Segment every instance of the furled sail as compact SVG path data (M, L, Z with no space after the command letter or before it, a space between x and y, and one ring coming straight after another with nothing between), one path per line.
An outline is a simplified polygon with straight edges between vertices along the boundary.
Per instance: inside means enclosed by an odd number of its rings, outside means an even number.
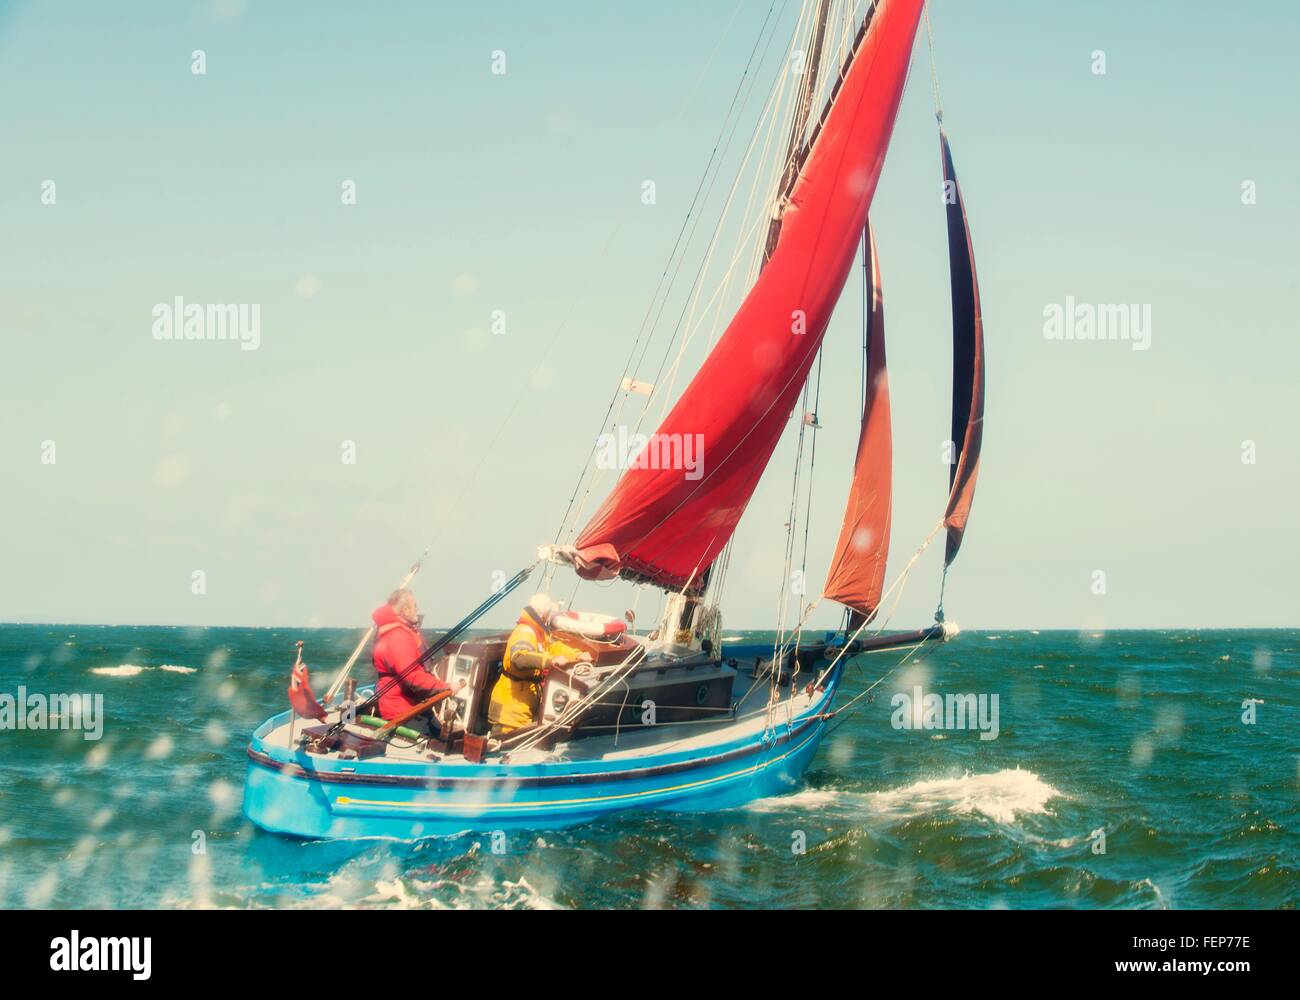
M729 540L773 452L801 391L852 263L883 162L906 79L923 0L886 0L878 5L845 70L838 91L803 162L783 216L779 238L770 259L718 343L649 442L578 537L572 557L580 576L607 579L618 574L669 588L698 587L699 577Z
M940 133L948 232L953 328L953 363L951 440L954 450L950 472L950 493L944 519L947 534L945 566L951 564L960 548L973 499L979 468L982 439L985 383L983 331L979 292L969 228L947 136L941 127Z
M885 578L891 526L892 461L891 419L884 335L882 287L873 232L868 224L865 239L870 300L867 324L867 358L863 414L851 486L842 527L824 587L824 596L851 608L857 621L871 619L880 603Z

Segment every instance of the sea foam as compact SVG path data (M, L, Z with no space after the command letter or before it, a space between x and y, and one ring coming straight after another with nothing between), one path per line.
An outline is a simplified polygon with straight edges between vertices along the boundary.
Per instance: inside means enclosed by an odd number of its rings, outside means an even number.
M872 793L822 788L805 788L795 793L756 800L746 806L749 811L763 813L791 812L842 818L855 814L869 813L888 819L908 819L929 813L947 812L962 815L980 815L1002 824L1012 823L1018 816L1046 813L1049 800L1063 795L1032 772L1016 768L983 774L967 774L961 777L920 781L895 789Z
M1031 771L1016 768L983 774L967 774L962 777L919 781L902 788L876 793L870 797L875 811L904 816L943 811L964 815L979 814L999 823L1011 823L1020 815L1042 814L1047 812L1047 802L1063 794Z
M92 668L89 672L100 676L132 677L136 676L148 669L147 667L130 664L123 664L111 667L102 667Z

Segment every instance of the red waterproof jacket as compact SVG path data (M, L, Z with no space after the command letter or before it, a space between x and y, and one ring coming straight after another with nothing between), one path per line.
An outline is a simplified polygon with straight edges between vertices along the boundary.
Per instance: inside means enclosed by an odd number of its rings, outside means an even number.
M418 664L395 683L391 683L393 678L405 671L422 653L424 646L420 634L385 603L373 612L372 619L377 629L377 636L373 648L373 662L377 675L377 691L384 691L379 700L379 714L386 719L394 718L449 686Z

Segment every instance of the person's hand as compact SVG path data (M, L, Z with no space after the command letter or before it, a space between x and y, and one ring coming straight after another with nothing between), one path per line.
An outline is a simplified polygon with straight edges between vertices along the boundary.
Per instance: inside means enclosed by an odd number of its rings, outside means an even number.
M551 660L551 666L557 668L564 668L569 665L569 661L567 657L561 656L557 656Z
M577 658L578 662L591 663L593 658L591 654L587 652L582 652Z

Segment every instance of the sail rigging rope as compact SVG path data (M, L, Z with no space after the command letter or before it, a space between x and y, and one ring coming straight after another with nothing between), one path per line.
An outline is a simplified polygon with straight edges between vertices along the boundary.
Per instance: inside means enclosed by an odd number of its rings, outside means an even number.
M786 158L771 170L765 182L763 173L756 174L742 218L750 219L756 193L770 189L772 193L765 195L764 212L755 221L752 229L741 226L744 231L736 244L737 250L724 274L722 283L704 308L714 310L714 321L710 328L710 350L716 339L726 292L753 231L768 225L781 200L778 184L785 179L787 169L794 163L801 163L809 149L808 142L791 141ZM817 73L817 91L806 95L792 79L789 97L790 104L785 113L771 115L760 162L767 161L767 152L778 131L793 130L798 123L797 112L806 105L810 107L816 104L819 96L825 93L827 102L847 73L846 53L851 51L858 23L857 0L847 0L840 14L843 21L837 63L839 68L836 74ZM812 12L811 2L806 1L787 55L787 66L791 62L802 34L815 35L818 26L805 20ZM760 240L753 246L748 276L750 285L755 280L766 259L765 241ZM689 340L704 322L702 317L698 324L688 321L688 332L669 375L674 379ZM667 410L668 394L661 409L661 417ZM823 51L821 63L829 62Z
M816 457L817 433L820 428L819 422L821 381L823 352L819 351L817 359L817 369L812 411L813 418L807 494L805 501L805 526L801 564L801 571L806 582L812 507L812 503ZM800 609L801 613L806 605L804 598L806 590L801 593Z
M671 392L666 391L660 382L665 362L678 333L682 330L684 320L689 330L692 326L687 318L687 309L693 314L704 285L703 278L711 263L713 254L716 250L723 226L730 212L732 203L744 174L745 168L753 154L763 123L772 116L774 100L780 92L775 84L770 91L734 179L718 216L705 254L688 289L688 294L693 293L674 326L672 333L652 383L654 387L652 396L671 398ZM739 127L739 115L731 123L730 130L727 134L723 154L729 149ZM759 59L760 63L765 60L772 41L775 36L775 28L768 35ZM666 293L664 298L660 301L659 310L655 317L653 328L657 329L668 301ZM720 176L720 170L715 171L709 181L709 188L705 194L706 200ZM757 84L757 77L750 80L749 90L742 102L742 106L747 103ZM701 218L697 216L687 240L688 245L693 240ZM637 363L638 370L644 364L650 345L648 341ZM651 406L648 401L638 422L638 427Z
M690 493L685 495L677 505L670 510L638 537L627 545L628 549L635 547L652 534L696 495L718 471L718 469L724 467L733 454L747 441L757 426L772 409L785 391L793 384L796 373L792 373L792 376L771 395L771 401L755 419L754 424L723 458L721 462L714 464L709 472L699 480ZM873 4L871 10L875 9Z
M818 685L828 675L853 641L877 619L881 604L896 588L898 592L882 624L873 633L878 636L887 628L900 603L905 584L913 567L944 525L942 518L926 538L901 573L882 596L875 612L864 620L846 641L844 646L819 678ZM927 45L936 118L942 132L943 110L934 49L934 35L929 13L929 1L923 0L923 10L927 34ZM943 606L948 566L945 562L941 580L938 604L935 614L935 621L941 625L944 620ZM868 295L875 293L870 288L870 278L864 273L864 323L868 304ZM862 397L865 406L866 380L866 367L868 344L864 331L864 364ZM799 626L800 632L808 616L806 613ZM819 603L815 601L809 607L809 612ZM864 248L867 237L864 232Z
M943 120L943 114L937 67L934 52L934 35L929 13L929 1L923 3L923 9L927 31L928 49L935 109L936 120L941 124Z
M686 248L692 240L699 222L699 215L695 210L702 196L706 199L718 174L713 166L718 157L720 146L724 157L736 128L739 110L749 99L747 95L742 99L747 81L751 82L748 94L753 90L750 74L760 45L766 36L770 45L771 35L767 30L778 0L772 0L726 113L720 130L654 294L651 299L627 359L619 386L613 393L601 426L606 428L617 404L621 415L622 406L630 393L622 387L629 374L639 368L658 328L658 323L686 256ZM598 438L592 446L556 532L555 543L559 543L585 480L588 484L579 505L580 512L599 476L595 472L588 478L599 443ZM549 566L543 579L548 582L553 571ZM636 358L641 346L640 360Z
M595 482L598 477L595 473L588 478L586 474L591 465L591 459L595 452L594 446L588 458L587 466L579 480L578 484L575 488L574 495L570 500L568 508L566 509L565 516L557 533L557 539L563 536L565 523L569 521L569 516L574 507L575 499L578 493L582 488L583 481L587 481L587 487L582 496L582 500L579 505L580 509L585 507L586 502L593 488ZM663 394L665 401L666 408L666 400L670 397L664 391L664 387L660 384L660 380L663 370L663 362L662 360L660 366L656 374L655 386L651 394ZM701 270L697 273L695 285L696 289L695 301L698 301L699 293L702 287L700 283L704 268L703 264ZM706 258L705 265L711 257L713 250L713 244L715 245L721 231L721 222L719 222L719 226L715 231L713 243ZM846 64L841 62L841 67L838 73L834 74L836 78L836 86L843 77L846 71ZM854 35L853 43L849 47L851 50L855 48L857 44L860 44L861 38L864 37L864 33L860 32ZM756 130L754 139L751 142L750 149L746 154L746 163L752 154L754 145L757 140L757 135L760 130ZM868 18L873 11L874 13L875 4L873 3L868 6ZM685 313L679 320L677 329L681 329L681 324L685 319ZM703 481L696 489L692 491L692 497L703 486ZM734 259L733 265L728 268L728 276L734 272ZM769 110L774 106L772 98L769 98L768 104ZM768 124L774 124L775 120L775 116L767 115L771 120ZM846 7L846 10L850 10L856 17L856 9ZM733 192L728 199L728 205L734 196L734 184L733 186ZM654 525L647 534L652 533L659 525ZM719 303L719 309L721 304L721 296L714 296ZM809 7L808 0L805 0L804 7L806 11ZM644 410L641 419L644 419L645 413L649 407L648 403L645 412ZM670 517L675 512L677 507L666 516ZM778 398L785 387L775 394ZM548 568L546 580L549 576L552 571ZM641 420L638 419L637 428L640 428ZM646 351L644 347L642 353L643 358ZM724 457L724 464L730 455ZM742 439L742 443L749 436L747 435ZM662 312L663 304L661 301L660 309ZM778 91L774 90L773 99ZM768 410L774 404L775 398L773 404L769 404ZM610 412L612 412L613 406L611 402ZM805 15L801 13L801 21ZM647 349L650 341L646 341ZM637 544L641 540L637 540L633 545ZM710 477L705 476L705 482ZM667 356L666 354L663 361L666 361ZM690 327L688 323L688 336ZM753 55L751 51L751 62ZM769 127L769 134L772 132ZM768 42L771 40L769 35ZM743 247L744 241L741 242ZM828 75L825 79L829 79ZM823 118L824 116L824 108L823 110ZM680 359L680 351L679 353L679 361Z
M785 615L788 602L788 590L792 575L793 548L797 518L799 481L802 468L802 456L805 433L807 425L801 418L797 440L795 462L789 512L786 525L786 538L783 567L777 599L777 629L773 641L772 666L767 705L769 714L767 726L771 727L773 709L780 699L781 661L777 657L777 650L783 646L785 641ZM805 381L802 399L802 408L806 411L809 387Z
M710 347L715 338L721 317L721 310L726 298L726 293L745 248L750 245L750 240L768 220L768 214L760 214L749 227L742 226L742 237L736 242L737 249L726 269L719 285L704 307L705 316L697 322L694 317L698 309L698 301L704 286L702 279L711 261L722 232L722 224L729 212L737 187L752 156L764 119L769 124L760 162L767 159L766 153L781 122L788 119L793 113L795 87L791 87L790 107L784 115L777 112L782 83L790 74L782 74L773 88L754 134L726 201L704 259L693 283L694 295L689 305L685 307L674 328L674 336L668 345L668 351L685 324L685 331L677 356L669 370L669 382L665 385L662 381L664 368L668 355L667 350L654 377L652 394L662 398L661 420L672 397L671 391L675 384L675 376L683 359L686 348L696 332L704 324L709 308L714 310L714 321L711 328ZM812 27L809 17L812 7L811 0L805 0L800 16L800 25L792 38L786 62L789 66L798 40L803 33L811 33ZM749 217L753 206L754 192L768 185L761 184L762 174L757 174L755 178L744 216ZM598 476L592 475L578 509L580 514L584 508ZM756 242L753 248L754 261L751 270L756 271L761 260L761 242ZM637 434L650 408L648 402L632 431ZM844 8L847 16L856 16L855 5ZM845 71L842 63L840 69L835 76L837 80L843 77ZM666 296L660 305L660 313L666 301ZM772 178L772 184L779 178L778 174ZM563 534L563 524L557 538ZM570 513L566 510L565 521Z
M936 526L918 548L903 570L882 597L882 602L897 587L898 593L889 612L881 626L875 631L874 635L880 635L888 625L897 609L907 578L918 560L935 538L944 523L942 518ZM862 622L852 635L847 637L845 643L831 663L820 675L814 684L821 684L852 644L873 622L877 616L873 615Z
M846 75L847 67L844 57L852 48L858 16L855 0L849 0L841 11L840 68L835 81L831 86L827 99L832 96ZM809 538L812 516L813 473L815 466L817 426L814 422L809 474L808 495L805 510L805 532L801 572L806 580ZM791 699L797 690L795 679L800 671L798 652L804 626L818 602L805 603L801 594L799 619L794 631L794 668L790 681ZM867 299L869 278L864 267L864 289L863 312L864 348L861 409L865 406L867 333L866 320L869 305ZM813 412L815 421L820 413L820 391L823 351L819 350L817 361L816 392ZM774 649L773 664L780 664L789 650L782 641L779 656ZM867 236L864 228L863 241L864 265L867 259ZM870 17L872 10L870 3L865 17ZM821 83L824 89L828 77L823 77ZM778 678L780 668L774 668Z
M891 594L897 591L893 602L882 623L870 633L874 637L880 636L889 625L898 607L909 576L917 562L944 526L942 518L923 541L904 568L883 593L875 613L865 619L851 635L846 636L844 645L828 667L820 674L814 684L819 686L853 643L879 618L879 611ZM801 631L814 610L821 602L820 598L809 604L797 628ZM797 646L785 642L774 656L773 663L778 662L777 657L783 657Z
M785 115L771 113L781 105L776 99L780 91L779 80L778 85L769 97L764 114L760 120L760 126L756 129L744 158L741 169L732 187L707 252L697 273L694 284L694 294L675 327L675 332L680 331L685 323L685 331L677 356L670 370L670 378L667 388L661 382L664 365L667 359L667 352L661 361L653 383L651 395L660 394L663 400L662 409L666 412L676 374L679 368L687 346L695 331L701 327L707 317L708 312L712 307L714 314L710 344L715 338L727 289L736 272L736 266L745 246L748 242L749 232L745 232L737 246L737 250L727 268L722 281L704 308L704 316L697 322L695 318L703 288L702 278L712 260L722 228L722 221L727 215L735 197L736 187L753 152L759 135L763 131L761 123L763 119L767 119L767 138L764 144L764 151L770 146L773 137L777 131L776 125ZM791 87L789 115L793 117L797 112L801 97L803 104L811 105L822 91L829 90L832 98L836 89L842 81L847 71L848 59L840 59L838 73L821 75L820 85L813 94L804 93L796 86ZM839 33L839 54L843 55L846 51L850 54L860 40L861 34L855 30L858 18L856 0L845 0L839 11L842 21ZM583 510L599 476L595 474L588 478L586 474L591 463L591 455L589 455L587 465L582 474L566 509L564 518L556 535L557 540L563 536L564 528L575 505L575 499L582 487L585 478L587 482L586 489L577 505L579 513ZM810 472L808 491L808 506L806 511L804 548L802 564L802 571L806 574L811 516L811 503L813 488L813 480ZM791 49L797 43L806 26L806 33L812 34L814 27L807 19L812 9L811 0L804 0L803 9L800 15L801 30L797 30L791 42ZM797 520L797 501L789 529L786 579L790 578L788 570L793 557L793 534ZM805 156L809 147L799 136L791 144L791 156ZM618 412L622 412L623 405L629 394L620 389L607 410L606 420L614 409L615 400L618 400ZM658 311L651 326L651 339L668 299L668 292L659 299ZM720 559L724 574L732 549L730 539ZM745 215L749 216L755 191L759 189L759 179L757 175L751 189L749 203L746 207ZM672 278L668 283L670 288L675 281L685 257L684 251L677 259L677 266L673 271ZM761 248L756 240L753 267L755 271L761 263ZM720 596L721 579L719 578L710 602L715 604ZM701 217L696 215L686 242L690 243ZM648 402L637 422L636 428L638 431L650 407ZM803 442L803 429L801 425L800 439L797 460L801 462ZM650 340L646 339L641 349L641 357L643 360L650 345ZM812 462L815 466L815 452L816 428L814 427L812 454ZM818 362L818 409L819 405L820 374L821 362L819 353ZM874 11L876 4L872 2L868 4L867 20ZM761 215L756 221L755 229L766 219ZM553 569L548 567L545 580L549 581ZM746 68L747 74L755 53L751 50L750 61ZM638 333L637 343L642 343L642 335ZM781 177L782 169L775 172L777 178ZM797 498L798 479L796 475L795 489ZM788 166L788 161L777 166L781 168ZM722 141L720 136L719 142L715 144L714 152L717 152L718 144ZM769 45L774 35L768 35L767 40ZM736 105L737 97L733 97L732 108ZM632 355L636 354L636 344L634 344ZM770 18L773 9L769 8L768 17ZM653 311L655 299L652 299L651 307ZM631 370L629 366L625 366L625 372ZM815 603L806 609L810 612ZM760 31L760 41L765 33ZM669 267L666 266L664 274L668 273ZM708 190L712 190L712 182L710 182ZM802 627L802 619L807 616L801 616L800 627ZM736 131L733 124L732 135ZM663 276L661 275L661 287L663 284ZM799 633L795 633L797 643ZM697 202L700 190L697 189ZM679 244L681 241L681 233L679 233ZM724 133L727 127L724 121ZM710 164L714 161L711 155ZM716 171L713 180L717 179ZM705 184L702 178L701 187ZM768 46L764 46L765 54ZM784 610L780 616L784 618ZM760 44L756 41L755 48ZM706 176L709 171L706 166ZM671 349L671 339L668 345ZM766 159L765 154L762 159Z
M700 199L700 194L718 151L718 142L716 142L700 182L677 237L676 241L667 261L659 283L648 307L624 370L624 378L631 369L631 362L636 353L636 347L640 341L660 290L664 287L664 282L672 265L673 259L682 243L682 236L691 220L696 206ZM484 462L493 449L506 427L511 421L524 394L520 393L514 395L514 403L498 427L487 447L481 451L479 461L469 479L463 484L455 502L450 506L454 511L460 504L468 490L473 484ZM721 47L739 11L744 4L744 0L738 0L724 29L723 34L715 45L702 70L692 90L692 95L699 86ZM564 313L565 317L557 327L556 332L538 364L529 372L529 385L546 360L553 352L555 345L567 322L567 317L575 311L575 306L582 296L580 291ZM754 51L751 51L750 60L746 67L726 115L719 136L720 141L736 108L736 101L740 94L753 61ZM602 258L606 256L622 227L623 222L619 221L607 239L599 255ZM777 0L773 0L755 43L755 50L766 32L767 26L771 19ZM417 562L417 566L432 549L435 543L439 540L446 525L445 520L438 532L425 548ZM595 444L589 457L569 502L569 509L573 504L573 499L581 485L582 479L597 448ZM679 121L692 102L690 96L682 102L674 122ZM607 420L615 402L621 398L625 399L627 394L617 389L611 400L610 406L605 416ZM679 257L677 269L674 273L674 278L667 281L670 288L680 267L683 257ZM564 524L562 519L561 527L556 536L557 543ZM545 579L549 580L549 566ZM409 574L405 583L411 579ZM786 6L783 0L782 9ZM734 135L734 124L731 131ZM567 519L568 509L564 518ZM660 309L661 313L663 307L661 303Z
M856 703L868 695L887 678L899 669L920 649L926 644L922 641L908 647L905 655L864 690L839 707L824 714L824 718L830 719L845 713ZM846 720L841 720L836 726L828 730L825 735L829 735Z
M756 160L760 165L768 161L768 151L779 128L791 119L796 112L793 83L785 93L785 82L793 78L788 71L798 39L805 30L805 22L811 14L813 0L804 0L797 25L788 47L784 64L788 68L774 82L719 216L717 224L692 286L692 294L678 319L655 376L656 393L661 399L660 416L662 420L673 397L676 377L688 346L707 319L709 311L713 310L713 322L710 328L710 348L722 318L722 308L741 259L755 234L767 223L769 216L764 210L750 223L754 210L756 193L776 184L776 178L768 181L761 165L755 172L747 202L740 218L741 237L735 243L735 250L697 322L698 304L705 284L703 280L719 244L724 224L760 137L766 128L762 149ZM661 386L665 364L679 332L682 336L676 357L668 370L668 382ZM756 241L751 250L756 262L761 255L760 244ZM650 409L648 402L637 424L637 429Z
M769 695L769 707L779 701L780 666L786 653L785 632L785 618L788 601L787 589L792 581L793 552L797 527L799 486L801 475L805 430L811 426L811 437L807 493L804 508L804 532L800 571L801 589L806 586L815 466L823 352L819 347L817 359L817 372L812 392L813 406L810 412L807 407L810 390L809 384L805 384L803 398L803 414L812 414L813 420L810 425L801 417L796 453L789 519L787 525L787 544L782 584L778 596L777 635L774 640L772 680ZM793 632L794 667L790 677L791 698L796 690L795 679L801 670L797 654L803 625L811 608L804 598L805 588L798 591L800 616Z

